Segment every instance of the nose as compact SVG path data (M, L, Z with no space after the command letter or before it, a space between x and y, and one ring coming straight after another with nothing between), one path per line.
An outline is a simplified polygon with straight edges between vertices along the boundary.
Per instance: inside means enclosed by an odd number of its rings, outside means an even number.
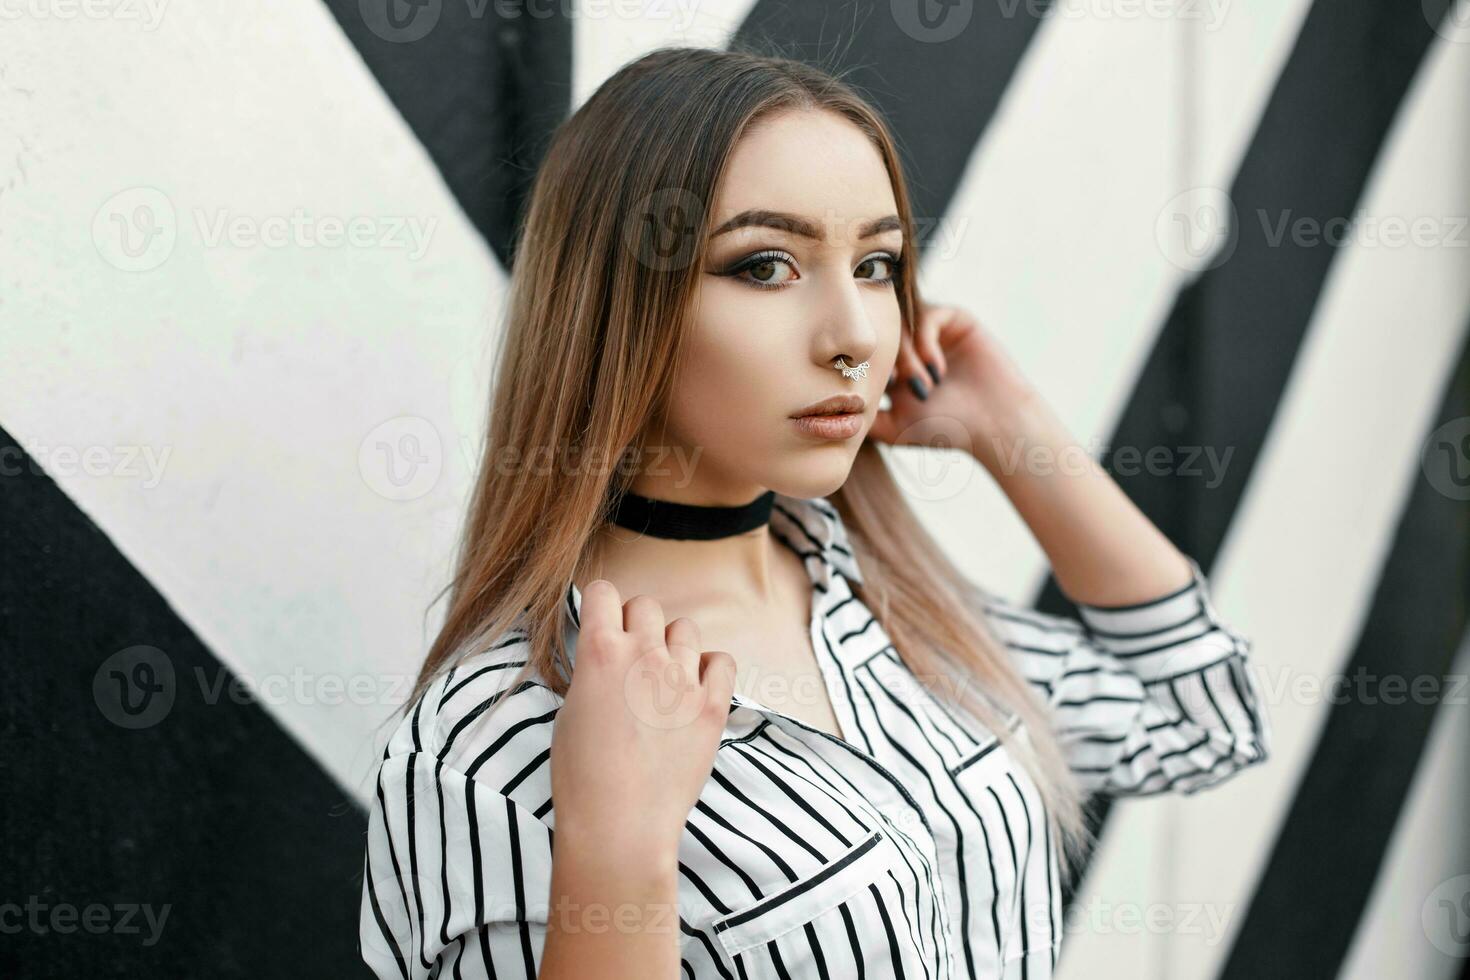
M838 287L825 303L821 325L814 339L813 360L824 368L834 368L840 359L850 366L855 366L869 360L876 352L879 340L878 334L857 283L850 280L847 284Z

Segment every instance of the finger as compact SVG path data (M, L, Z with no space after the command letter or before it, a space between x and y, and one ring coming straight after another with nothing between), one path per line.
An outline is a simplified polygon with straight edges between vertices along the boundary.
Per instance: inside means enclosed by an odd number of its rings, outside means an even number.
M700 679L707 693L707 704L728 705L734 693L736 682L736 664L734 658L728 653L721 651L707 651L700 655Z
M914 347L914 338L910 331L905 331L901 340L897 361L897 370L909 392L921 401L926 400L930 390L930 379Z
M581 591L580 630L589 635L620 635L623 631L622 599L615 585L606 579L598 579L587 584Z
M947 364L941 341L942 332L946 322L952 318L952 311L946 308L932 308L921 318L914 342L915 352L926 368L926 372L932 384L937 386L947 372Z
M688 617L679 617L669 623L665 630L665 642L672 652L674 647L679 647L687 651L698 652L701 647L700 631L696 623Z
M624 603L623 610L624 629L637 640L640 651L663 643L665 626L664 617L660 604L652 596L641 594L635 596Z
M697 674L700 669L700 626L687 616L681 616L663 630L663 641L669 650L669 656L680 663L692 674Z
M884 410L875 414L874 421L869 430L869 437L878 442L891 444L897 441L899 433L898 424L891 411Z

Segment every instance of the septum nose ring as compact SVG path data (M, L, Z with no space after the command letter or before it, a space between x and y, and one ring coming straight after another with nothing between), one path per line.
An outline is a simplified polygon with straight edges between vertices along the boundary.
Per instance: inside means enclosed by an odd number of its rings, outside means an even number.
M846 362L845 358L839 357L834 365L843 375L847 380L858 380L868 377L869 361L866 360L855 366L849 366Z

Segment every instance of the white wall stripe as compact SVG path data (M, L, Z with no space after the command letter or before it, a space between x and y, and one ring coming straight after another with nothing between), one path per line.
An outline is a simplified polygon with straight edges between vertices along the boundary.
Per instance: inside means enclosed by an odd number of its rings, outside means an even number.
M503 278L484 242L464 218L428 157L322 4L244 3L168 6L154 29L116 18L9 18L0 41L0 128L23 139L25 152L1 155L0 267L13 284L0 308L0 419L224 663L243 677L272 685L263 705L342 783L365 798L373 730L403 696L437 623L425 623L424 604L439 586L468 480L457 434L482 427L483 349ZM221 216L265 229L285 228L297 208L311 218L366 218L383 238L393 217L413 217L430 231L421 257L402 247L310 247L289 232L278 246L209 244L207 226ZM145 204L177 237L157 267L124 272L114 225ZM110 465L123 461L114 447L142 447L165 455L163 477L88 474L49 457L54 447L101 447ZM419 448L443 468L437 480L394 487L377 442L396 454L419 432L409 415L432 423ZM389 497L427 490L409 501Z
M580 106L618 68L657 47L674 44L704 47L724 48L755 5L756 0L722 0L717 4L700 3L696 0L640 0L636 3L579 4L573 26L573 109ZM622 11L637 11L637 17L621 16Z

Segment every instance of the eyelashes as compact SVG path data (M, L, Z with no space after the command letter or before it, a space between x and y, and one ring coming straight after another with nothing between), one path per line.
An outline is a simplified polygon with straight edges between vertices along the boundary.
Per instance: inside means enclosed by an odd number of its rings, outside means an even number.
M787 254L779 251L763 251L754 254L738 262L728 274L740 280L748 272L764 271L768 267L790 267L793 263ZM772 282L759 279L743 279L756 288L769 290L783 288L786 282Z
M738 279L758 289L771 290L785 288L791 280L771 281L756 278L744 278L747 271L765 275L768 269L795 266L795 261L788 253L778 250L764 250L743 258L719 274L725 276ZM889 270L886 276L861 277L884 288L892 287L902 273L905 263L904 255L881 251L866 256L858 265L858 269L875 264L886 264Z

